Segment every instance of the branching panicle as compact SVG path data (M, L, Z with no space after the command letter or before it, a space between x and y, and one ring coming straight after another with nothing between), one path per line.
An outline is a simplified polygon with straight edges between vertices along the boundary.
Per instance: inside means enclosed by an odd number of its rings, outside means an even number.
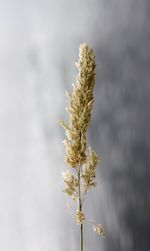
M96 169L99 159L94 150L89 149L87 153L87 144L86 140L87 134L87 130L91 117L91 112L94 100L93 94L93 90L95 82L95 56L93 50L89 46L85 44L81 44L79 48L79 58L76 64L78 70L78 74L76 78L76 82L73 86L73 89L71 93L66 91L66 95L68 100L68 105L67 110L69 118L67 123L61 120L59 123L65 130L66 138L63 142L65 146L66 150L65 163L70 167L75 169L75 174L73 174L68 170L65 172L63 174L65 186L64 191L67 195L72 196L73 199L78 199L78 203L76 215L76 223L81 225L81 250L83 251L83 224L86 217L84 216L83 207L84 200L88 190L96 185L95 179L96 175ZM92 222L89 222L93 224L94 230L97 234L103 236L104 231L101 224L96 225Z

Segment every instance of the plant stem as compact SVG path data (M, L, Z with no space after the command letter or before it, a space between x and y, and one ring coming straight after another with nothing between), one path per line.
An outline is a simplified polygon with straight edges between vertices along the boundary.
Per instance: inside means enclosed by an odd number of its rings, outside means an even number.
M81 195L80 180L80 166L78 170L78 174L79 188L79 208L82 213L82 206ZM81 223L80 228L80 251L83 251L83 223Z
M80 251L83 251L83 224L81 224L80 229Z

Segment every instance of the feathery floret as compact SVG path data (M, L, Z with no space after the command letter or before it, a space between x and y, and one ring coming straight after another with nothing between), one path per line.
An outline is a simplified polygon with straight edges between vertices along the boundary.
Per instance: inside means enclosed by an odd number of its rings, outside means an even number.
M87 157L86 163L83 166L82 179L83 184L83 188L85 191L92 187L95 187L96 186L96 182L94 181L96 176L96 168L99 161L99 159L94 150L91 150L91 148L89 148L89 153Z
M106 236L105 235L104 231L104 227L100 224L93 224L93 229L96 233L102 237Z
M65 185L64 191L67 195L72 196L76 190L77 185L78 187L78 183L77 179L73 176L74 175L70 173L68 169L67 171L66 171L62 173L64 179Z
M82 224L84 220L85 219L84 214L81 210L77 210L76 215L76 223L78 224Z

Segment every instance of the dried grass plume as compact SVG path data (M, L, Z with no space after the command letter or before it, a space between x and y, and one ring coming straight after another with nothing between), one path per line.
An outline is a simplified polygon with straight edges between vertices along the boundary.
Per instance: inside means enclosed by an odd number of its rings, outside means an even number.
M81 44L79 48L79 58L76 66L78 70L78 74L76 78L75 84L73 84L73 88L72 92L66 92L67 99L68 103L67 109L68 115L68 121L66 122L60 119L59 124L65 129L66 138L63 142L66 150L65 161L69 169L63 173L63 175L65 186L64 191L67 195L72 196L73 200L76 200L77 202L76 223L81 226L81 250L83 250L83 225L86 220L91 223L92 223L94 231L101 236L104 236L104 230L101 224L96 224L92 222L88 221L84 214L83 210L83 206L85 198L89 189L96 186L96 169L99 162L100 162L98 157L94 150L89 147L87 152L87 130L90 122L93 103L94 101L93 92L95 81L95 56L93 50L89 46L85 44Z

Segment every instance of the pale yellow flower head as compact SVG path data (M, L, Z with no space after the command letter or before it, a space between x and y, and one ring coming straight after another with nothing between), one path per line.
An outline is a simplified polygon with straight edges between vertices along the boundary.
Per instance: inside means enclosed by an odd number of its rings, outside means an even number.
M76 78L76 82L73 86L73 90L72 93L65 92L68 98L68 105L67 109L69 116L69 121L70 122L66 123L62 121L59 122L64 128L66 132L66 136L67 138L64 142L66 149L66 153L65 160L69 167L74 167L74 168L85 163L86 159L86 138L87 128L91 117L91 113L92 105L94 100L93 95L93 89L95 81L95 57L93 51L90 47L85 44L81 44L79 48L79 59L76 65L78 69L78 75Z

